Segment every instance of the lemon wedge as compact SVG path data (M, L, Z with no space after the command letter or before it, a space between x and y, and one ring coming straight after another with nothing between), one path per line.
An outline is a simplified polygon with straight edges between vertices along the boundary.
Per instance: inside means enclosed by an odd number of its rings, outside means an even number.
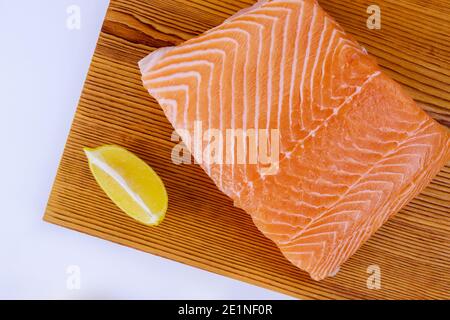
M128 215L134 219L147 225L157 226L164 219L168 204L168 199L166 190L162 181L155 171L142 160L135 155L123 148L115 145L105 145L94 149L88 148L83 149L87 157L90 169L98 184L115 204Z

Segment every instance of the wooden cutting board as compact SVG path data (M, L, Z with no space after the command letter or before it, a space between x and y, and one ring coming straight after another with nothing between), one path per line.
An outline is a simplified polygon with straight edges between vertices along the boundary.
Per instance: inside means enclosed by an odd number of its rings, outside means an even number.
M159 47L177 44L219 24L237 10L252 4L252 0L112 0L104 22L44 218L46 221L174 260L301 298L321 299L332 298L390 298L395 299L450 298L450 166L445 167L428 188L385 225L346 263L336 277L317 282L285 260L275 246L258 231L246 213L234 207L231 200L218 191L207 175L196 165L176 165L171 162L171 150L174 145L170 138L173 129L158 105L142 87L137 62L151 51ZM321 5L374 55L387 73L405 86L412 96L435 118L445 125L450 125L450 3L446 1L399 0L377 1L381 9L381 30L369 30L366 25L368 1L322 0ZM99 188L90 173L82 150L83 146L95 147L104 144L118 144L137 154L154 168L165 182L169 195L169 208L166 220L157 228L147 227L133 221L116 208ZM369 274L367 270L372 264L381 267L381 289L368 289L366 284Z

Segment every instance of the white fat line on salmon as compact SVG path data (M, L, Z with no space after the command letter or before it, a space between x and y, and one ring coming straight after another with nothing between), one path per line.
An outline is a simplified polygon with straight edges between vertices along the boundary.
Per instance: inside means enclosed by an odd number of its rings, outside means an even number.
M291 71L291 78L289 96L289 118L290 136L292 137L294 136L293 127L293 116L292 118L293 110L293 100L295 81L295 74L297 70L298 58L299 53L298 53L300 45L300 35L303 23L304 15L304 4L302 1L300 11L300 19L298 19L298 23L296 29L295 35L294 56L293 60L294 62Z
M208 165L217 164L223 165L246 164L250 164L257 165L261 176L277 174L279 167L279 160L280 134L279 129L237 129L235 128L222 130L211 128L203 130L202 121L194 121L193 130L179 129L172 133L171 140L175 142L179 142L172 150L171 157L174 164L191 164L191 154L194 156L195 163Z

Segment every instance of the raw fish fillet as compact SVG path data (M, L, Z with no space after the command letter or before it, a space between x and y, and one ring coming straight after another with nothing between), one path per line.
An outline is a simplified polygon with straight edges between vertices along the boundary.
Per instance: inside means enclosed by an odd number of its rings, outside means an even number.
M339 268L390 217L422 190L450 158L449 132L423 112L398 84L382 72L372 57L328 15L322 10L316 1L307 0L277 1L262 1L228 19L222 24L178 46L159 49L143 59L140 64L144 86L159 103L175 129L194 131L195 121L202 121L203 130L214 128L222 131L228 128L279 130L279 154L278 169L275 174L263 174L263 164L211 163L192 150L194 156L220 189L234 200L235 205L246 210L262 233L273 241L290 262L309 273L316 281L335 274Z

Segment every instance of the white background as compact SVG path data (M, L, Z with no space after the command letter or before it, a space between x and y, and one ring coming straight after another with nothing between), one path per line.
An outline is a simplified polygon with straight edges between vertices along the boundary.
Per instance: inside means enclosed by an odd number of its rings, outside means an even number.
M1 172L0 195L1 214L0 229L0 298L123 299L131 298L140 299L280 299L286 296L154 256L43 222L42 217L75 109L94 49L107 6L108 0L27 0L0 0L0 92L1 96L0 135L0 168ZM67 8L73 4L81 7L81 30L69 30L66 26ZM81 290L69 290L66 285L68 275L67 268L72 265L79 266L81 273Z

